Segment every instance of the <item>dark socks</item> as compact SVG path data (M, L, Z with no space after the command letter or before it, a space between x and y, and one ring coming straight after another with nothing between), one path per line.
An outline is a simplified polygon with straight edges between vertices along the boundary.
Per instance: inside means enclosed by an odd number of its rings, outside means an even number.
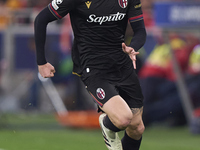
M112 131L117 132L121 131L121 129L117 128L110 120L108 116L106 114L106 118L105 116L103 122L104 126Z
M126 132L125 132L124 136L121 141L122 142L123 150L139 150L142 138L139 140L135 140L129 137Z

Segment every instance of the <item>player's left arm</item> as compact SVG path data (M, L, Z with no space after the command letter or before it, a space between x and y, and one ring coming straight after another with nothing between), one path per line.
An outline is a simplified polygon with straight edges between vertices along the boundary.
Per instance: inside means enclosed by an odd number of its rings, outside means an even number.
M144 44L146 40L146 32L143 19L135 22L130 22L131 26L133 30L134 34L132 38L131 42L129 46L126 46L125 43L122 43L122 48L124 52L128 54L133 62L133 65L136 70L136 55L140 54L138 53L140 52L137 52Z
M126 46L125 43L122 43L122 48L124 52L128 54L133 62L133 65L136 70L136 55L140 54L137 52L144 44L146 40L146 31L144 23L142 10L141 5L142 7L140 0L132 0L128 2L130 2L130 6L128 12L128 19L132 28L132 29L134 33L131 42L129 46Z
M137 51L145 44L146 40L146 31L143 19L138 21L132 22L130 22L130 24L134 33L131 41L129 46L133 48L136 52Z
M129 46L133 48L136 51L138 51L144 44L146 40L146 31L143 18L142 5L140 1L141 0L130 0L129 3L129 8L127 13L130 24L134 33L130 44Z

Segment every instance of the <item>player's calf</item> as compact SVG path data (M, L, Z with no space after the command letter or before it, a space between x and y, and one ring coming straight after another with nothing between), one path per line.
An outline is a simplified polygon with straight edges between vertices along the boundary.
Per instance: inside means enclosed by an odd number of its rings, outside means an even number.
M134 108L136 109L132 109L133 115L133 117L130 125L126 128L126 132L125 132L124 136L121 141L122 142L123 150L139 150L142 139L142 135L145 129L142 119L142 108L138 109L140 108Z

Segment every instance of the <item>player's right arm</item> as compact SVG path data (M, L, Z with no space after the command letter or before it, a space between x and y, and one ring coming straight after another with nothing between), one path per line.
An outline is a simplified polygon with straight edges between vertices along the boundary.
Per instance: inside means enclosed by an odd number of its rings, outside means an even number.
M38 70L42 77L53 77L55 72L55 70L53 66L49 63L47 63L45 55L45 48L46 34L46 30L48 23L58 19L49 11L48 7L47 7L43 9L37 16L34 23L34 35L35 37L36 53L37 62L38 66Z
M46 35L46 31L48 23L49 23L56 20L61 19L72 10L75 6L75 4L76 0L52 0L52 2L38 14L34 22L34 29L35 39L36 51L36 55L39 73L40 73L42 77L53 77L55 72L55 70L53 66L49 63L47 63L47 61L45 57L45 47Z

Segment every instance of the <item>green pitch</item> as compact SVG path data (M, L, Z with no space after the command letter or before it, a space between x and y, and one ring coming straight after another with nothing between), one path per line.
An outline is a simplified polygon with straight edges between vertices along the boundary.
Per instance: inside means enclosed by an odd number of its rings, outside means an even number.
M101 131L98 129L93 130L75 129L63 127L58 123L53 115L31 115L28 114L24 115L5 115L0 118L0 150L107 150L102 138ZM152 127L146 129L144 134L142 143L141 150L198 150L200 146L200 135L191 135L186 127L176 128L156 127ZM120 132L120 137L124 136L122 132Z

